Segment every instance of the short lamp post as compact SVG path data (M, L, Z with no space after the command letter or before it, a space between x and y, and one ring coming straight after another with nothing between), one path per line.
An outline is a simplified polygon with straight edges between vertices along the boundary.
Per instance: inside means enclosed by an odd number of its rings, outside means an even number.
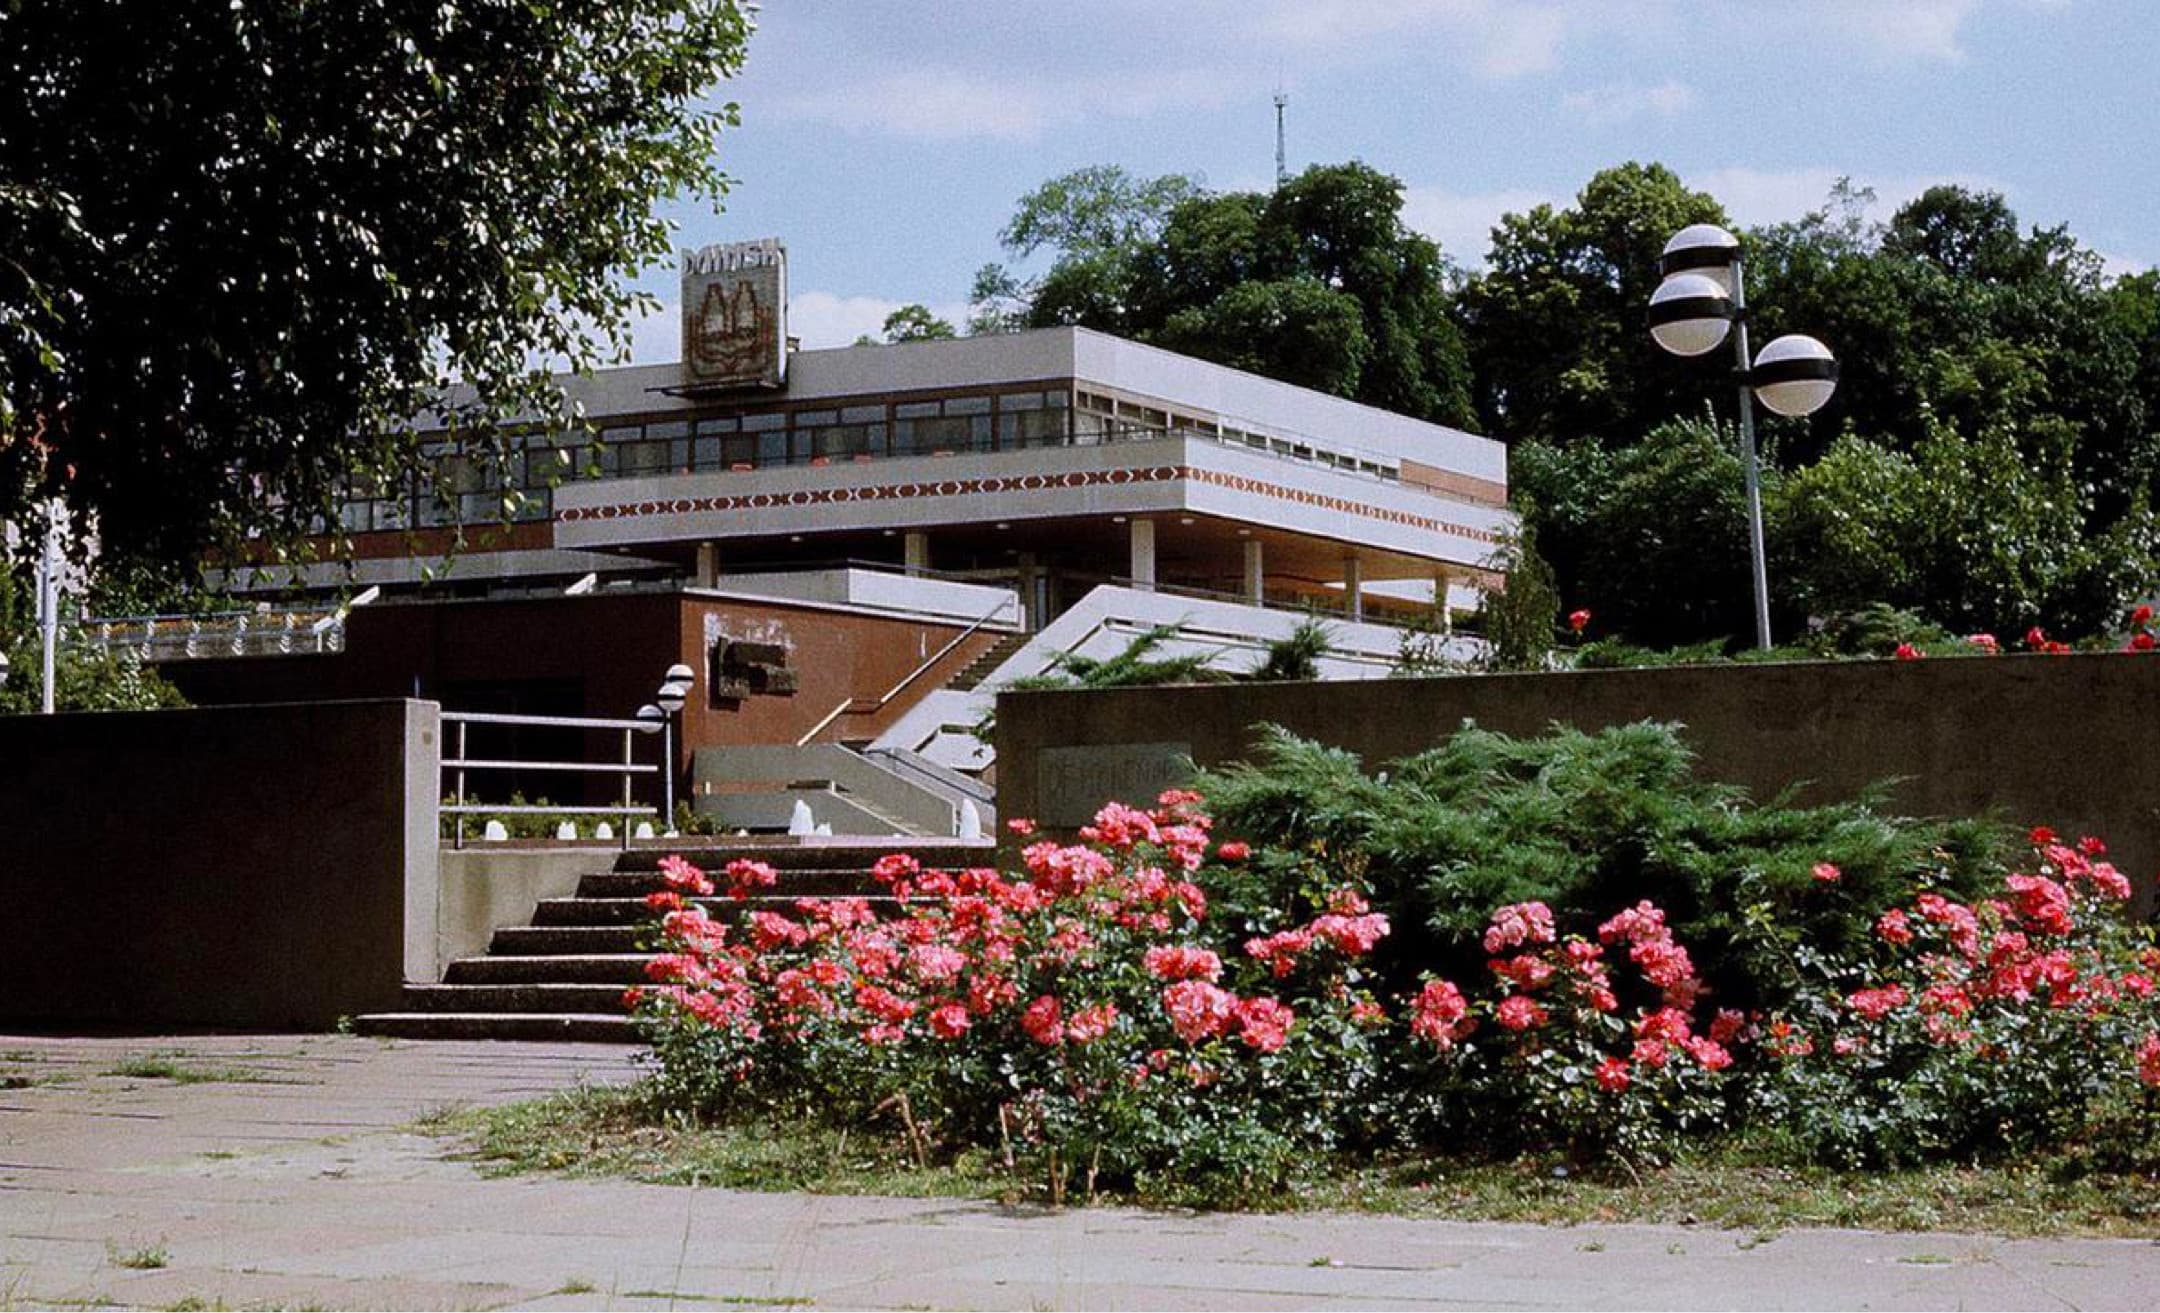
M1738 238L1714 224L1695 224L1681 230L1667 242L1659 262L1663 282L1650 299L1647 320L1651 335L1661 348L1680 356L1703 356L1717 349L1730 333L1734 340L1742 452L1748 510L1757 646L1767 651L1771 646L1765 548L1753 406L1757 399L1776 414L1804 417L1826 404L1836 386L1839 366L1829 349L1815 338L1796 334L1777 337L1750 359L1743 265Z
M674 759L672 741L673 718L684 708L696 674L686 663L676 663L669 668L654 700L663 713L663 768L664 802L663 831L672 833L674 822Z
M663 758L672 751L668 729L670 717L660 706L649 703L641 706L635 714L635 719L641 723L640 731L644 733L663 733ZM661 768L664 784L669 779L670 766L664 759Z

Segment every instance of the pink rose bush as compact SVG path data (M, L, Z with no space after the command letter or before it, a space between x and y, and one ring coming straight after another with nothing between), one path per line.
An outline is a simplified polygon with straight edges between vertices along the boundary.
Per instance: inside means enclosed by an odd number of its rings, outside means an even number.
M1848 1164L1895 1164L2055 1147L2097 1137L2129 1149L2148 1134L2160 1087L2160 1065L2146 1055L2160 1051L2160 957L2147 926L2124 916L2132 888L2096 838L2069 845L2043 827L2030 833L2032 861L2004 878L1998 895L1962 901L1927 890L1873 918L1875 949L1857 957L1816 962L1809 984L1765 1021L1767 1067L1756 1083L1757 1110L1819 1159Z
M665 1095L708 1112L783 1110L848 1119L902 1118L915 1134L950 1146L1010 1144L1051 1175L1055 1194L1076 1174L1120 1180L1173 1169L1184 1178L1277 1179L1303 1153L1335 1144L1343 1110L1368 1099L1385 1008L1357 982L1356 966L1390 931L1359 889L1344 883L1313 899L1295 925L1239 943L1210 921L1205 869L1248 859L1242 843L1216 844L1196 795L1172 791L1152 809L1107 805L1074 843L1029 842L1018 872L926 870L904 854L882 858L873 870L888 899L774 900L731 921L715 918L731 901L775 887L769 868L733 863L720 886L679 861L664 869L658 956L630 999L652 1042Z
M1646 899L1589 913L1528 898L1493 909L1443 975L1395 950L1394 926L1355 862L1218 841L1196 795L1173 790L1148 809L1108 805L1067 845L1022 826L1019 870L934 871L896 854L874 868L885 897L787 900L771 867L736 861L715 879L676 858L663 863L648 983L631 990L666 1102L711 1114L790 1114L903 1131L916 1152L990 1149L1046 1177L1053 1199L1075 1184L1167 1182L1249 1191L1285 1181L1329 1149L1404 1146L1656 1162L1694 1135L1765 1127L1800 1158L1889 1164L2061 1144L2160 1111L2160 950L2121 914L2132 888L2099 844L2032 832L2032 861L1976 899L1921 887L1887 905L1828 861L1794 875L1782 897L1750 906L1720 953L1784 965L1758 977L1787 983L1754 997L1702 972L1666 908Z

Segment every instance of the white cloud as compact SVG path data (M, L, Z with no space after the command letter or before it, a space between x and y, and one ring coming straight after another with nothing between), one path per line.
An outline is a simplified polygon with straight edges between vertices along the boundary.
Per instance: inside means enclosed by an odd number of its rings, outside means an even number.
M1647 114L1669 117L1691 107L1695 100L1694 89L1676 80L1669 79L1656 86L1615 84L1569 93L1562 98L1561 107L1593 125L1610 125L1634 119Z
M1471 67L1483 76L1502 79L1554 68L1573 21L1595 11L1577 4L1534 3L1530 0L1275 0L1259 23L1261 31L1271 39L1306 48L1340 48L1364 45L1380 38L1394 39L1432 29L1443 30L1467 56Z
M2112 279L2137 275L2154 268L2158 262L2104 250L2094 250L2102 262L2104 274Z
M807 349L851 345L859 336L881 337L885 319L906 302L865 295L841 295L824 291L808 291L791 295L789 307L789 332ZM959 327L968 313L966 304L930 305L933 314Z
M1524 212L1541 203L1566 204L1566 198L1524 189L1510 189L1474 194L1456 194L1439 187L1409 187L1405 189L1403 216L1407 226L1436 240L1447 255L1463 266L1482 265L1490 245L1490 231L1504 212Z
M1720 201L1737 224L1752 226L1795 220L1822 207L1840 176L1849 176L1854 186L1873 189L1877 202L1873 217L1881 219L1931 186L1949 183L1973 189L2009 193L2010 189L1999 181L1983 175L1961 174L1869 175L1828 166L1811 166L1778 171L1737 166L1687 173L1683 179L1689 187L1707 192Z
M1883 57L1893 59L1912 58L1958 63L1965 55L1959 40L1962 27L1979 6L1979 0L1826 0L1817 17L1840 36ZM1786 18L1809 22L1807 13L1788 9Z
M773 112L782 117L825 123L848 130L881 132L932 141L972 138L1019 141L1031 140L1040 134L1046 117L1041 95L994 86L983 80L944 70L927 70L860 82L839 81L822 90L786 96L774 103Z
M818 290L796 293L790 298L788 331L806 350L852 345L860 335L881 339L885 318L907 302L866 295L844 295ZM680 303L669 297L652 314L636 317L631 326L632 350L630 364L672 364L681 360ZM929 306L933 314L959 327L964 323L969 308L964 302Z
M1014 142L1034 142L1048 129L1094 117L1138 118L1169 110L1217 107L1250 88L1244 80L1214 68L1192 67L1145 74L1130 72L1003 82L977 74L930 68L859 82L840 81L821 89L784 96L773 102L773 113L784 118L824 123L850 131L873 132L932 142L978 139Z
M637 316L631 323L631 364L671 363L682 360L680 309L679 301L666 298L650 313Z

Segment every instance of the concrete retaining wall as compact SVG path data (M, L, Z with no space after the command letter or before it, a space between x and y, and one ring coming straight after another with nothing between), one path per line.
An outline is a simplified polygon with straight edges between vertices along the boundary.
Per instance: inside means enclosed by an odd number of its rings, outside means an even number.
M431 978L436 963L438 726L434 704L395 700L0 719L0 1023L325 1029L342 1016L397 1006L403 980Z
M2160 784L2146 759L2160 739L2160 659L2110 654L1681 668L1374 681L1002 694L997 703L1000 814L1071 826L1106 796L1132 797L1173 777L1169 760L1182 753L1208 765L1246 756L1256 723L1269 722L1361 754L1369 767L1434 746L1467 718L1493 730L1529 735L1556 721L1588 729L1648 719L1681 722L1705 777L1742 786L1759 799L1801 783L1803 800L1849 797L1875 781L1901 776L1892 798L1912 815L1973 815L1995 808L2012 821L2104 836L2150 909L2154 871L2160 864Z

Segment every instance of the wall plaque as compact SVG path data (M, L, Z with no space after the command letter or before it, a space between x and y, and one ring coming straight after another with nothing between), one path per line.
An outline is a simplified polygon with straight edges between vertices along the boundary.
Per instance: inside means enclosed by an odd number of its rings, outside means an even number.
M681 265L685 382L698 387L780 387L786 379L786 251L777 237L754 241L711 245L683 253Z
M1191 777L1191 745L1182 741L1044 748L1037 758L1037 821L1054 828L1072 828L1088 823L1105 802L1116 800L1140 807L1151 807L1162 791L1185 784Z

